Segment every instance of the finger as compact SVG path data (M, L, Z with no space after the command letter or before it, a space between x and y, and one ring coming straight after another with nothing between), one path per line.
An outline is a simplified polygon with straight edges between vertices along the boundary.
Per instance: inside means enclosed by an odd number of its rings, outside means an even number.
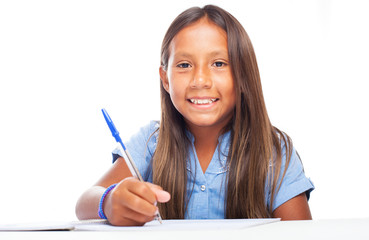
M136 212L150 217L155 215L157 211L157 207L154 205L156 201L156 196L146 184L139 181L135 179L131 179L123 182L121 188L123 193L117 193L121 196L125 196L119 198L122 205ZM115 193L116 191L112 192Z
M150 188L154 188L162 190L164 189L160 186L149 182L145 182Z
M142 224L142 225L146 223L147 222L152 221L155 217L157 215L151 216L144 215L134 211L131 209L127 209L126 213L125 214L125 218L130 221Z
M129 208L134 211L147 216L153 216L155 215L157 211L157 207L153 204L155 204L155 200L152 204L144 199L140 196L133 193L129 193L125 199L124 198L123 205L128 208Z
M157 200L156 201L156 196L155 194L146 182L142 182L137 179L133 179L127 188L130 192L139 196L143 199L144 199L150 203L154 204Z
M156 196L157 201L163 203L167 202L169 201L171 197L170 193L167 192L163 190L156 188L151 188L151 189L154 193Z
M123 226L123 225L132 226L142 225L147 222L153 220L157 207L150 204L146 201L128 191L125 185L119 185L108 194L105 203L105 208L104 210L109 222L114 225L118 225ZM138 212L132 209L132 199L138 199L144 203L139 203L141 212ZM149 210L145 210L145 205L149 205Z
M169 192L163 190L160 186L150 183L146 183L154 193L156 196L157 201L163 203L168 202L170 200L171 196Z
M149 216L143 215L132 210L133 209L123 207L121 210L121 214L119 215L115 215L114 217L110 218L109 217L109 221L112 225L121 226L141 226L145 224L145 223L153 220L155 216Z

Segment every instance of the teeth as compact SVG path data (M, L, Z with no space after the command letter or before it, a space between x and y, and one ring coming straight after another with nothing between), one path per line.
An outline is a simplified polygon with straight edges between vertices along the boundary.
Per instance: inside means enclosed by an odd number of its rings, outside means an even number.
M200 104L198 105L203 104L209 104L217 100L215 99L190 99L191 102L195 104Z

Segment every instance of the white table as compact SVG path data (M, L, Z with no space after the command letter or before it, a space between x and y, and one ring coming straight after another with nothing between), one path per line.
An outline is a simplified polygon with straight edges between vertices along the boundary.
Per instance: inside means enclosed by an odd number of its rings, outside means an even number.
M57 231L35 232L0 232L0 240L23 239L38 239L36 240L49 239L57 240L59 239L68 240L72 239L111 240L117 239L122 240L140 240L169 239L173 240L185 239L191 240L200 239L205 240L222 239L226 240L241 239L261 239L270 240L281 239L286 240L290 239L299 240L307 239L311 240L324 239L324 240L331 239L337 240L341 239L350 240L364 239L369 240L369 218L363 219L342 219L303 221L288 221L272 223L238 230L221 230L203 231L199 230L177 231L164 231L126 232L97 232L75 231Z

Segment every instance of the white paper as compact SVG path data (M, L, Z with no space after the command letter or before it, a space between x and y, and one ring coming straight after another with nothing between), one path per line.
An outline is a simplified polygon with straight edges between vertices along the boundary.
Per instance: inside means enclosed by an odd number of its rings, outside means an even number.
M73 230L75 225L73 222L53 222L47 221L49 222L32 222L22 223L2 224L0 226L0 231L38 231L59 230Z
M167 230L219 230L240 229L271 223L280 221L280 218L271 218L269 219L225 219L203 220L163 220L162 224L155 220L147 223L143 226L135 227L121 227L113 226L107 223L96 222L94 223L81 223L75 225L75 230L82 231L144 231L148 230L151 231L156 230L160 231Z
M221 230L240 229L276 222L281 220L278 218L272 218L268 219L225 219L203 220L163 220L162 225L156 220L147 223L143 226L127 227L112 226L105 220L91 220L68 222L42 222L24 223L4 224L0 225L0 231L37 231L60 230L94 231L152 231L159 230L157 231L174 230Z

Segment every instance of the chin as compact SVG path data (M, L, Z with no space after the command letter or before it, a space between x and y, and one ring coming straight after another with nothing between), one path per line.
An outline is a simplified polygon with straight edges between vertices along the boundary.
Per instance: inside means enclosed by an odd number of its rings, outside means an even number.
M190 121L186 122L189 124L187 125L203 128L207 128L218 127L222 125L222 124L212 121L208 120L199 121L197 120L198 121L194 121L188 122Z

